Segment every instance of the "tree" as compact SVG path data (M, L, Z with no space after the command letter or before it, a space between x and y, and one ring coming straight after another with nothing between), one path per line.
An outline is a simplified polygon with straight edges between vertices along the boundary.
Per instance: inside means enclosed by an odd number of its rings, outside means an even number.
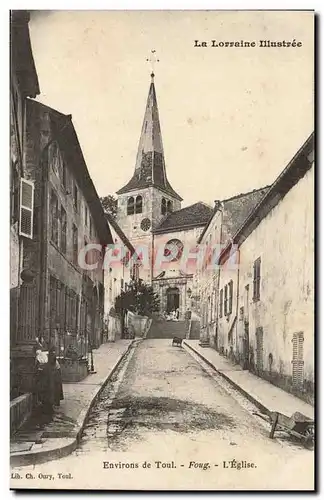
M112 195L108 195L100 198L100 200L105 213L109 213L112 217L116 218L117 212L117 199Z
M152 286L145 284L143 280L136 281L132 281L125 292L122 291L120 295L115 298L115 311L123 316L126 310L132 311L136 314L146 316L151 316L153 312L159 311L159 300L158 295L154 293Z

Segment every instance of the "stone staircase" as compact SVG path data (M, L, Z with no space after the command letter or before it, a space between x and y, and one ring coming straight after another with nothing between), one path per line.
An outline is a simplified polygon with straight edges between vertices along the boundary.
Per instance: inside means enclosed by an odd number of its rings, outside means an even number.
M183 339L186 338L186 334L185 321L168 321L161 319L153 318L151 326L147 334L147 339L154 339L152 338L161 339L170 339L176 336Z

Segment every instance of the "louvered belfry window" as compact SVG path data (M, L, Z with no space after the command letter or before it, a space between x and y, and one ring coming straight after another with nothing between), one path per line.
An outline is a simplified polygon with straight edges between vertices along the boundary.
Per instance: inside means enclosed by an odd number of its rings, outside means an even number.
M142 213L142 195L141 197L140 195L136 197L135 209L135 213L138 214L138 213Z
M33 222L34 200L34 183L31 181L22 178L20 184L20 209L19 230L19 234L24 237L32 239L33 237Z
M161 203L161 214L164 215L166 214L167 208L166 199L164 198L162 198Z
M134 197L129 197L127 201L127 215L133 215L135 212L135 202Z
M292 368L292 380L294 388L300 388L303 386L304 368L304 358L303 354L304 342L304 336L303 332L294 333L292 340L293 351Z

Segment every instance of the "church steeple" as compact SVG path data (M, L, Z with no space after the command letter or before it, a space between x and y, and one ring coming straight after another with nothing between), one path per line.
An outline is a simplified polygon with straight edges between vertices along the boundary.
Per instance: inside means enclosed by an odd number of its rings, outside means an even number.
M151 80L144 117L138 149L134 173L130 181L116 193L121 194L153 186L182 202L182 199L172 188L167 178L159 117L157 101L154 80L155 73L151 72Z

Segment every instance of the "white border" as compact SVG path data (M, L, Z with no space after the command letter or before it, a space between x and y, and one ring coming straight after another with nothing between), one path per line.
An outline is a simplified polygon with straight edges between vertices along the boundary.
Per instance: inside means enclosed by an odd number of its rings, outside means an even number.
M1 382L2 398L1 427L3 433L1 451L1 466L0 493L2 498L11 497L12 493L8 491L9 483L9 413L7 405L9 390L9 296L8 290L9 276L9 243L6 239L9 235L9 101L9 9L69 10L145 10L162 10L166 9L175 10L282 10L314 10L320 16L323 3L318 0L313 1L311 5L307 2L287 0L249 1L244 2L237 0L218 1L196 0L176 1L168 0L162 1L156 0L153 7L152 2L136 0L122 0L118 2L111 0L94 0L90 2L82 1L61 0L51 1L41 0L27 2L19 0L9 2L3 0L0 7L1 18L0 31L1 42L0 47L0 58L2 71L7 77L0 80L1 89L0 96L1 121L0 148L2 158L1 165L2 178L0 184L1 229L2 241L0 256L2 264L0 294L2 334L1 345ZM323 234L324 224L320 217L322 213L322 205L321 200L324 195L323 186L323 176L318 175L318 211L317 209L319 235ZM318 60L317 93L319 94L319 84L322 80L320 72L323 50L323 43L318 28ZM320 320L318 326L316 347L320 346L320 356L323 360L322 351L324 344L320 337L324 330ZM324 310L324 297L318 285L317 314ZM323 144L323 134L319 127L317 131L317 145ZM318 127L322 116L322 104L318 101ZM322 474L322 460L319 460L318 479L319 487ZM322 388L323 372L322 369L316 383ZM318 449L322 448L322 439L318 439ZM217 493L217 496L227 498L232 496ZM320 241L319 239L318 258L320 258ZM109 494L111 498L119 494ZM323 266L319 277L322 278ZM318 409L321 415L322 406ZM317 165L318 173L321 165ZM284 496L276 494L277 498ZM201 493L197 497L204 497ZM67 496L60 494L61 498Z

